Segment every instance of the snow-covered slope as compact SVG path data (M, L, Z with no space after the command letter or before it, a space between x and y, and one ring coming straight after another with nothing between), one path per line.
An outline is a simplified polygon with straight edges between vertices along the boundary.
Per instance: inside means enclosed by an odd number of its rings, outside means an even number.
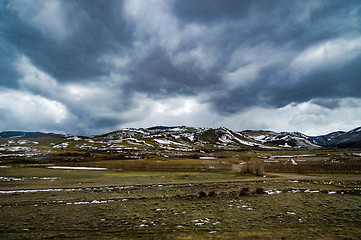
M313 137L309 137L309 140L318 145L325 147L349 148L360 148L361 146L361 127L359 127L347 132L340 131L331 133L326 135Z
M124 129L99 136L91 137L96 141L117 141L118 143L125 142L129 143L135 139L138 143L143 142L144 147L148 147L188 151L199 148L208 147L224 149L226 148L230 149L261 148L273 148L273 146L269 146L253 139L248 138L241 133L234 132L226 128L197 128L181 126L173 127L161 127L154 127L146 129Z
M170 127L157 126L150 128L131 128L123 129L105 134L89 137L81 137L69 135L32 132L4 132L0 133L0 157L10 154L39 154L38 151L28 150L23 149L37 149L44 146L48 149L55 151L62 149L76 149L88 151L118 152L125 151L129 154L129 151L154 152L168 151L179 152L191 152L223 150L282 149L313 149L323 147L352 148L361 147L361 127L352 130L348 132L335 132L322 136L310 137L298 132L283 132L279 133L270 131L247 131L237 132L224 128L198 128L182 126Z
M284 132L278 133L270 131L243 131L242 134L247 137L256 141L262 142L262 143L275 146L275 147L288 148L318 148L320 147L316 144L308 140L308 136L305 135L297 132L288 133L290 132Z

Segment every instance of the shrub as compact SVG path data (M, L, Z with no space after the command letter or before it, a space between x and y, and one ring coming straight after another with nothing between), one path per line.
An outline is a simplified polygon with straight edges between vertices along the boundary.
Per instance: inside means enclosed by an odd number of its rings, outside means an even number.
M198 196L201 197L206 197L207 195L207 193L205 191L201 190L198 192Z
M264 172L264 167L263 160L257 158L253 160L253 174L260 176L262 176Z
M244 160L245 160L246 163L243 165L242 166L241 172L246 173L262 176L264 172L264 168L263 161L262 159L254 158L255 157L246 156Z
M189 156L189 157L193 159L198 159L202 156L200 154L196 153L193 154Z
M239 195L244 196L248 194L249 190L249 188L247 187L245 187L241 189Z
M255 193L258 194L263 194L264 193L264 189L262 187L258 187L257 189L256 187Z
M216 192L213 190L211 190L208 194L209 197L212 197L216 195Z

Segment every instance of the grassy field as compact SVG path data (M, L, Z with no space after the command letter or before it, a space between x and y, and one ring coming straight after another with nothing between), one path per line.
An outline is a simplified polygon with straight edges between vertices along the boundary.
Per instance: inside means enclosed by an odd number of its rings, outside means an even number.
M255 195L242 197L229 195L201 198L196 197L150 198L119 200L113 202L88 204L84 201L71 204L58 203L24 204L3 208L1 222L2 238L10 239L65 238L103 239L112 238L136 238L163 239L167 238L190 239L215 238L230 239L242 238L251 239L358 239L361 233L360 228L359 208L360 196L341 196L340 194L285 193L272 195Z
M305 175L289 174L273 174L269 176L253 176L225 170L199 171L192 170L134 171L92 171L47 169L44 165L14 165L9 168L0 168L0 175L3 179L0 183L0 239L57 239L61 238L90 239L133 239L137 238L152 239L358 239L361 234L361 180L358 174L315 173Z
M260 179L261 177L250 175L246 175L226 170L198 171L183 169L185 170L175 170L171 171L167 170L159 171L150 170L114 171L90 171L49 169L44 166L24 165L15 165L10 168L0 168L0 174L4 179L0 184L1 189L21 188L21 189L67 187L95 187L100 186L146 184L196 182L234 181L243 179L256 178Z
M188 129L184 131L143 130L122 131L91 138L83 138L60 135L42 135L25 138L16 137L0 139L0 239L223 239L361 239L361 149L301 148L267 148L240 144L239 140L227 143L226 139L231 136L228 131ZM248 140L236 134L237 139ZM94 170L80 170L89 167Z

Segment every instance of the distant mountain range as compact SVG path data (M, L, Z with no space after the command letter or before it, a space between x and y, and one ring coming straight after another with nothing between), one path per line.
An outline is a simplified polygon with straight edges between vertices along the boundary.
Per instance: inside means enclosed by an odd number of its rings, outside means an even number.
M324 147L348 148L361 148L361 127L359 127L347 132L339 131L330 133L326 135L319 136L313 137L308 137L308 140L317 145Z
M280 146L285 145L293 147L304 147L308 148L314 146L324 147L343 148L361 148L361 127L359 127L347 132L341 131L333 132L325 135L315 136L308 136L298 132L284 132L278 133L266 131L244 131L245 133L250 132L257 133L260 135L254 134L253 136L249 134L248 136L255 139L266 143Z
M23 138L37 138L53 136L64 136L61 134L50 133L34 132L33 132L15 131L5 131L0 133L0 138L10 138L14 137Z
M271 131L253 130L239 131L241 132L232 131L226 128L197 128L182 126L171 127L163 126L157 126L145 129L141 128L136 129L134 128L124 129L100 135L89 137L84 137L69 135L50 133L34 132L12 131L0 132L0 139L7 140L11 142L18 141L22 142L31 140L33 143L44 142L65 148L72 143L80 140L87 141L88 145L83 145L78 147L85 146L95 148L95 142L97 145L104 144L103 148L106 149L112 145L133 146L137 146L143 148L149 148L170 149L182 151L192 151L206 147L232 150L249 149L266 149L299 148L313 149L325 147L330 148L361 148L361 127L359 127L347 132L339 131L320 136L308 136L298 132L281 132L279 133ZM43 139L52 139L46 141ZM90 143L94 143L92 147Z

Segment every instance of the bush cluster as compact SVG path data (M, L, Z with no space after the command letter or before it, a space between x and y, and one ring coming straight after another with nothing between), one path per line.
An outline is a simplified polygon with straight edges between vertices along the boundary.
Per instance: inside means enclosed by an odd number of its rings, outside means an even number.
M258 187L257 189L256 187L255 193L258 194L263 194L264 193L264 189L262 187Z
M205 191L201 190L198 192L198 196L201 198L209 196L207 197L213 197L217 195L215 191L213 190L209 191L208 193L208 195Z
M257 158L253 158L249 156L247 156L245 160L246 160L246 165L245 163L242 167L241 172L246 173L262 176L264 172L264 167L263 160Z
M202 198L207 196L207 193L205 191L201 190L198 192L198 196Z
M240 191L239 195L244 196L248 194L249 192L249 188L247 187L243 187Z
M208 194L209 197L212 197L216 195L216 192L213 190L211 190Z

